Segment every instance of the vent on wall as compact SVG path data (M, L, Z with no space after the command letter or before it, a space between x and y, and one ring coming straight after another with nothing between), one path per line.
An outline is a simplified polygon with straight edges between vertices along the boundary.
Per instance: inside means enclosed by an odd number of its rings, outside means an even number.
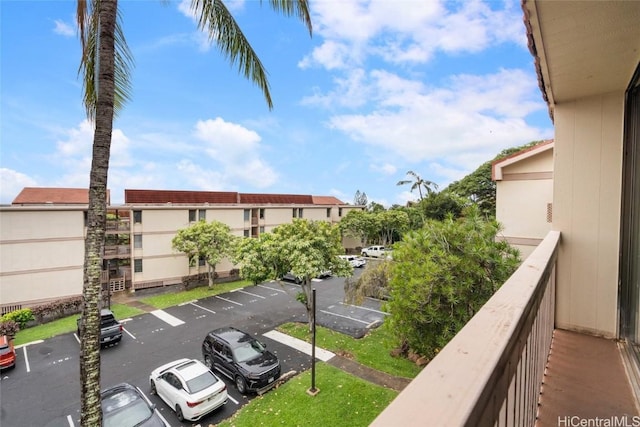
M548 223L552 223L552 203L547 203L547 208L546 219Z

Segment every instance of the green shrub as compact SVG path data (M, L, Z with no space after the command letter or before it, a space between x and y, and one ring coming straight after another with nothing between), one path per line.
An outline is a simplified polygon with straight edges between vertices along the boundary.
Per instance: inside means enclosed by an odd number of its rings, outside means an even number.
M20 328L24 328L26 324L34 319L34 318L31 308L25 308L23 309L15 310L11 312L7 313L0 318L0 322L11 321L9 320L16 322Z

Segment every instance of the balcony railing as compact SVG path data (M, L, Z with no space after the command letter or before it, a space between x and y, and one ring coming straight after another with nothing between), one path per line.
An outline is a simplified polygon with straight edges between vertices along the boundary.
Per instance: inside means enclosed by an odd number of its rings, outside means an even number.
M114 231L129 232L130 230L130 222L128 218L127 219L113 220L107 220L106 223L106 230L107 232Z
M104 248L103 258L112 258L117 257L123 255L128 255L132 252L129 245L105 245Z
M381 427L390 425L415 426L514 426L535 425L539 392L550 347L554 325L555 297L555 267L560 233L552 231L509 279L450 342L376 419L371 425Z

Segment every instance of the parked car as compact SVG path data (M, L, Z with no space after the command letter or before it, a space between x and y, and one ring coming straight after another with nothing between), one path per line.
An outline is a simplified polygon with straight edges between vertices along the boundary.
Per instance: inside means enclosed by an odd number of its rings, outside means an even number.
M295 275L291 272L287 272L282 278L282 280L294 282L294 283L298 284L302 283L302 278Z
M361 255L365 257L381 257L385 255L385 247L383 246L376 245L374 246L370 246L362 249L361 251Z
M339 255L340 258L345 260L349 262L353 268L360 268L365 266L366 264L366 260L362 258L355 255Z
M16 359L16 355L12 340L6 335L2 335L0 338L0 369L6 369L15 367Z
M106 389L101 392L101 403L103 414L102 427L168 427L155 409L155 406L135 387L127 383L122 383Z
M100 316L101 314L100 325L100 341L101 345L114 344L120 342L122 338L123 326L115 317L112 311L108 309L101 309ZM81 319L77 318L77 334L80 335L80 325Z
M226 384L220 379L206 366L198 360L184 358L163 365L153 371L150 376L150 389L152 394L157 394L176 414L179 421L185 420L196 421L207 414L227 403L228 399Z
M214 369L234 381L239 392L245 394L250 391L260 394L274 386L281 373L281 366L277 357L266 349L266 345L244 332L232 327L224 327L209 332L202 343L202 353L205 363L209 368Z

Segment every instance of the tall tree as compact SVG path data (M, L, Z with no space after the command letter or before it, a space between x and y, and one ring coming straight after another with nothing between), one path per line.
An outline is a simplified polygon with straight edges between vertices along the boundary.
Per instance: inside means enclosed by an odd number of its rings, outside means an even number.
M234 239L229 226L219 221L206 222L202 220L186 228L178 230L177 234L172 240L172 247L177 250L186 254L189 259L190 263L196 263L203 257L207 265L209 288L213 286L215 267L224 257L230 254Z
M360 192L360 190L357 190L354 197L354 205L359 206L367 206L368 200L367 196L365 192Z
M278 226L270 233L261 234L257 239L253 239L258 243L246 243L237 245L234 260L240 267L242 277L252 280L281 279L286 273L290 272L300 279L301 292L296 297L306 308L310 327L313 321L311 280L324 271L331 271L335 276L346 277L350 276L353 270L348 262L337 256L345 252L342 246L339 228L325 221L311 221L304 219L295 219L292 223Z
M411 184L411 188L410 191L412 192L417 189L419 193L419 200L422 200L423 198L422 188L424 188L427 194L433 193L438 187L436 183L422 178L416 173L410 170L407 173L408 176L412 177L412 179L402 180L397 183L398 186L403 185Z
M121 28L117 23L118 9L117 0L78 0L77 21L83 48L80 69L83 78L84 102L89 120L94 120L94 135L89 187L88 220L85 247L82 320L80 328L81 338L80 372L81 392L81 426L99 426L103 422L100 401L99 304L100 295L101 251L104 241L106 221L106 195L114 112L123 105L128 96L130 57ZM239 72L258 86L262 91L269 109L273 108L266 72L260 60L222 0L192 0L191 7L198 20L198 27L207 32L211 42L217 45L232 65L237 64ZM307 0L269 0L270 5L275 11L301 19L311 35L312 27Z

